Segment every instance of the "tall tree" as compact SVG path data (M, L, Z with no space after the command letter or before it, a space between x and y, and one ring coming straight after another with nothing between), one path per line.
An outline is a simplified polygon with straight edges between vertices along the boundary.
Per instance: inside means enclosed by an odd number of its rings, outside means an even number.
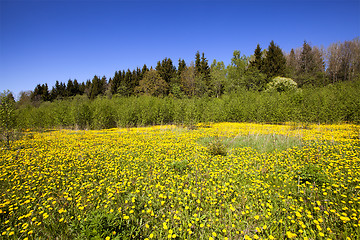
M154 96L162 96L166 94L168 90L168 85L165 80L162 79L160 75L156 70L152 69L152 70L146 72L143 78L140 82L138 87L136 87L135 91L140 94L142 94Z
M295 79L299 86L307 85L320 86L325 84L325 68L323 56L322 51L316 47L312 48L305 40L299 57L298 70Z
M39 84L37 85L32 93L31 98L32 102L49 101L51 100L50 95L48 88L48 87L47 83L41 85Z
M286 60L282 51L280 47L273 42L275 41L271 41L269 46L268 49L266 57L264 60L264 71L263 71L267 76L267 81L270 81L273 77L280 76L285 76L286 74Z
M253 67L259 70L260 71L262 70L263 64L263 60L261 48L259 44L257 44L257 46L254 52L254 60L250 62L250 67Z
M226 74L227 76L225 65L222 61L218 62L214 59L210 69L211 69L211 78L214 94L217 98L221 96L224 92L226 83Z
M199 51L197 51L195 57L195 73L196 75L200 75L201 73L201 62L200 55Z
M208 64L208 60L205 57L203 52L202 55L200 63L200 76L199 74L200 80L202 80L203 81L206 87L206 91L209 96L211 96L213 93L213 88L211 80L210 68Z
M106 77L104 76L100 79L99 77L95 75L91 83L90 92L89 98L91 99L95 99L98 95L102 95L105 93L106 85Z
M169 84L170 83L172 78L175 77L176 71L176 69L171 59L170 58L166 58L161 61L160 63L160 60L157 64L156 69L162 79L166 81L165 82Z
M71 79L69 79L67 84L66 91L66 95L67 97L74 96L73 93L74 95L75 90L74 85Z
M197 87L197 81L196 83L197 78L196 78L194 62L191 62L189 67L186 68L181 74L181 83L180 81L182 91L189 97L191 97L195 96Z
M32 92L30 91L21 91L20 94L19 101L18 99L17 105L20 106L26 106L31 104L31 96Z
M244 77L247 66L248 68L249 59L245 55L241 55L240 51L236 50L233 52L233 56L231 60L231 64L227 66L228 80L228 84L226 85L225 92L229 93L230 92L235 92L241 88L245 87Z
M287 62L286 60L287 66L287 68L289 72L289 76L292 78L293 78L297 75L295 75L297 70L297 62L295 52L293 48L292 48L289 55L287 57Z
M302 50L300 58L300 68L303 74L311 73L313 71L314 67L313 57L312 50L311 46L305 41L304 41Z

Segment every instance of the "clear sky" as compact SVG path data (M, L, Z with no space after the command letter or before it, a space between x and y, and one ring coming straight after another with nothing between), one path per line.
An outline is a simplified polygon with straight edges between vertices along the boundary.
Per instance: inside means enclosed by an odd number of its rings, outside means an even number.
M92 79L94 75L106 76L108 80L118 70L134 69L144 65L155 67L157 62L167 57L172 59L176 66L180 57L188 64L194 60L196 51L204 52L210 64L214 59L229 64L234 50L240 50L241 54L252 55L258 42L264 50L273 39L284 51L288 52L293 48L301 47L304 39L313 45L326 47L330 44L339 41L351 40L360 35L360 0L338 0L328 1L324 0L232 1L225 0L217 1L196 0L192 1L160 0L156 1L76 0L0 0L0 91L8 89L16 95L23 90L33 90L37 84L48 83L50 90L56 81L66 82L70 79L76 79L80 82Z

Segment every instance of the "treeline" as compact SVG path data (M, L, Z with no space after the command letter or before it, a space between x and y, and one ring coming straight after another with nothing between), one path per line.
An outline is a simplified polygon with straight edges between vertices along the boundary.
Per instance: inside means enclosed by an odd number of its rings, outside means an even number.
M253 55L249 56L241 55L240 51L234 51L231 63L227 66L221 61L214 60L210 65L203 54L196 53L194 62L188 64L182 59L178 59L177 68L169 57L158 62L155 68L144 66L140 68L116 71L113 77L108 80L105 76L94 76L92 80L80 83L76 80L68 80L67 83L57 82L50 90L47 84L38 84L33 91L21 92L17 106L29 104L39 106L41 102L53 101L79 95L83 95L92 100L99 96L117 96L126 97L144 95L157 96L172 96L177 98L192 97L219 97L224 94L232 94L247 90L259 92L266 90L270 82L277 76L292 78L300 88L309 87L319 87L346 81L352 81L360 77L360 40L357 38L353 40L331 44L326 50L316 46L311 46L306 40L301 48L293 49L288 53L284 53L280 47L272 41L267 48L262 50L258 43Z
M345 122L360 123L360 80L339 83L317 88L307 88L300 91L280 92L258 92L242 90L236 93L224 95L218 98L204 97L183 98L181 99L167 96L161 98L147 95L126 97L118 96L111 98L101 97L91 100L86 96L77 96L71 99L59 100L44 103L37 107L29 106L16 109L16 123L19 128L56 128L61 127L81 129L99 129L117 127L144 126L158 124L174 124L191 125L201 122L221 122L225 121L244 122L257 122L280 123L289 121L298 122L332 123Z

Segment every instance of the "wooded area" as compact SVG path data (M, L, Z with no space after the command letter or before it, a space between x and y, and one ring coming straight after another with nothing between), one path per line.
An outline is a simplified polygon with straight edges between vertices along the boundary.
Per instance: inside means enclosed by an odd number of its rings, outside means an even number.
M33 91L23 92L16 103L10 91L2 95L3 102L12 103L6 106L2 103L3 113L10 112L8 106L15 106L12 118L17 123L12 123L17 129L65 127L85 129L99 129L115 127L142 126L157 124L180 124L193 125L200 122L222 122L226 121L243 122L269 122L273 123L294 122L305 122L328 123L345 122L360 123L360 41L358 37L354 40L331 44L326 51L323 49L304 42L303 46L286 54L272 41L267 49L262 50L258 44L253 55L249 57L241 55L240 51L235 51L228 67L221 61L214 60L210 67L204 53L196 53L194 62L187 65L183 59L179 59L177 69L169 57L158 62L155 68L144 66L135 70L117 71L112 78L94 76L93 80L80 83L76 80L69 80L66 84L58 81L49 92L47 84L37 85ZM9 123L7 113L2 121L5 130Z
M18 105L31 104L38 106L40 102L51 101L79 95L85 95L90 99L94 99L99 95L111 97L115 95L127 97L137 95L166 96L170 95L177 98L201 96L218 97L224 94L235 93L243 89L255 91L265 91L274 77L279 76L293 79L299 88L310 87L318 87L345 81L351 81L360 77L360 41L358 37L350 41L335 43L331 44L326 50L320 47L312 46L305 41L302 47L292 50L288 53L284 53L280 47L272 41L267 48L262 50L258 43L252 56L241 55L241 51L235 50L230 64L227 66L221 61L214 60L210 65L204 54L196 53L194 62L188 64L182 59L178 59L177 68L169 57L158 62L154 69L145 65L141 68L122 70L117 71L108 81L106 77L94 76L92 80L80 83L76 80L69 79L66 83L57 81L55 85L50 90L47 84L38 84L33 91L21 92Z

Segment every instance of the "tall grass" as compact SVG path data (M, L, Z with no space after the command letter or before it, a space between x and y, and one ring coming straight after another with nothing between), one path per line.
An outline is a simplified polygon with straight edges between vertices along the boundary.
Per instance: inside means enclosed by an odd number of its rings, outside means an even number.
M217 146L220 152L224 151L231 152L232 149L249 147L256 150L260 153L269 153L275 151L283 151L289 148L296 147L301 148L303 145L301 138L297 137L283 135L273 134L250 134L246 135L239 135L231 138L227 137L207 137L198 139L198 143L209 148L210 152L214 152L214 147ZM220 155L225 155L223 154L217 154Z

